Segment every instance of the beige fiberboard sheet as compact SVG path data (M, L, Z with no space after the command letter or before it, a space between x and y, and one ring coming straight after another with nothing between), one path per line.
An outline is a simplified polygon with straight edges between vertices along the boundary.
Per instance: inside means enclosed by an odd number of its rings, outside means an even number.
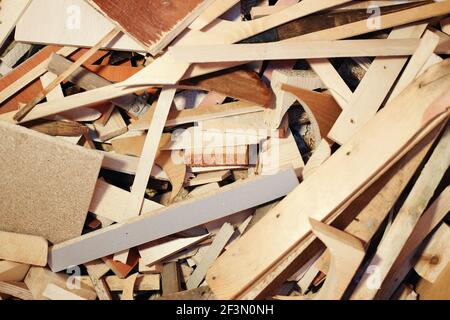
M0 120L0 230L42 236L55 244L76 237L81 234L102 162L103 156L96 152L72 145L62 140L29 130Z
M116 26L100 13L83 0L33 0L19 21L16 27L15 40L22 42L62 45L66 46L91 47L98 43L105 35ZM104 48L116 50L144 52L145 48L133 39L125 34L121 34Z

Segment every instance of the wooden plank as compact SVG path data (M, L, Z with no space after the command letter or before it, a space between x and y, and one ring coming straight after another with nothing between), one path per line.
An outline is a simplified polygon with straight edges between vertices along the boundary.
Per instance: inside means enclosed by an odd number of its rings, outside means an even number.
M450 18L446 17L448 18L442 19L440 23L442 31L447 34L450 35Z
M100 269L95 266L106 266L107 270L105 273L110 270L104 262L100 260L97 260L98 265L90 264L86 265L86 268L90 279L97 294L99 300L104 301L108 301L112 300L112 298L109 287L106 283L105 279L101 279L101 278L104 274L100 276L96 274L96 270Z
M432 32L427 30L423 36L420 45L414 53L411 58L408 64L403 72L394 89L390 96L388 101L392 101L418 76L423 67L434 52L436 48L439 43L439 37Z
M148 275L139 275L136 280L134 290L139 291L156 291L160 290L160 274L150 274ZM106 283L111 291L123 291L125 284L126 280L118 278L117 276L107 276L105 279Z
M219 171L200 174L188 182L188 186L192 187L217 182L221 182L227 178L231 175L231 171L227 170L223 171Z
M40 266L46 266L47 262L48 246L47 240L41 237L0 231L0 259L3 259L15 262Z
M159 143L154 142L160 140L164 127L164 124L166 120L176 92L176 89L163 89L160 95L156 108L154 118L149 128L142 155L140 159L134 182L131 190L131 194L128 206L126 210L126 215L131 218L139 215L141 210L145 192L150 174L152 168L156 158Z
M194 0L182 3L174 2L169 3L161 0L144 3L139 0L132 0L121 3L109 0L89 0L88 2L110 19L116 24L120 26L122 30L140 43L154 56L158 53L173 40L199 16L214 0Z
M99 13L83 0L40 0L38 1L33 1L17 24L15 35L15 40L20 42L44 44L49 44L80 47L92 47L110 30L114 27L113 23ZM112 50L127 51L145 52L145 48L137 42L128 36L122 34L110 44L106 44L104 48ZM55 30L61 30L56 33Z
M40 101L44 99L47 94L58 86L62 82L67 79L70 75L91 58L102 46L104 44L109 42L117 36L120 31L117 29L113 29L103 37L101 39L96 45L87 51L80 57L66 70L61 74L46 87L31 101L26 104L26 106L21 109L15 114L13 119L17 121L21 121Z
M348 105L344 110L329 133L328 137L341 145L345 143L361 128L372 118L381 106L407 61L407 57L400 57L396 58L376 58L365 75L360 84L354 93ZM426 24L416 25L398 28L393 30L389 37L394 39L407 37L410 38L420 38L426 27Z
M438 144L404 203L387 233L377 248L376 257L370 261L370 265L377 269L377 278L382 282L388 274L402 249L428 204L442 178L449 166L450 162L450 126ZM377 289L367 284L370 279L370 275L365 273L352 295L352 299L372 299L377 293Z
M276 175L256 177L221 188L216 193L210 194L180 203L158 211L149 215L145 214L126 223L118 224L107 229L97 231L61 245L54 246L50 249L49 258L49 264L54 271L61 270L70 265L76 265L158 239L223 217L279 198L287 194L299 183L293 169L283 171ZM219 208L215 207L217 203L226 203L226 206ZM242 194L247 194L246 198L242 198ZM183 215L184 219L179 219L179 215ZM133 239L127 237L133 233ZM127 241L116 241L121 238ZM216 208L211 211L211 207Z
M239 44L223 45L174 46L169 49L169 51L177 61L193 63L240 62L266 60L313 59L328 58L353 57L381 56L379 57L412 55L419 45L419 40L415 39L370 39L368 40L346 40L330 41L326 40L322 41L318 40L312 41L292 41L285 43Z
M96 185L94 194L88 211L97 215L107 218L115 222L123 222L127 220L127 218L124 214L130 194L131 193L108 183L101 179L99 179ZM148 213L164 207L156 202L145 199L143 204L142 213Z
M22 300L34 300L34 298L30 291L24 283L20 282L0 282L0 293L6 294Z
M377 181L358 199L345 211L348 212L359 212L357 216L346 226L344 231L364 241L367 247L375 235L384 222L412 178L424 160L440 134L441 127L422 141L409 153L404 158L400 160L382 177ZM327 251L322 257L317 260L316 265L323 273L327 273L329 265L329 257Z
M165 241L163 240L150 242L139 247L139 251L142 261L145 265L150 266L163 260L185 249L195 245L210 237L211 235L207 234L201 236L188 238L170 239Z
M23 13L27 8L30 4L31 0L3 0L1 4L0 17L1 24L0 33L0 47L2 47L10 34L13 30Z
M239 2L239 0L215 0L212 4L193 21L189 27L189 29L194 30L200 30L204 28L216 19L220 17L220 16Z
M419 281L416 287L416 290L419 296L419 300L450 300L450 296L448 288L448 284L450 279L450 265L447 265L446 269L436 281L435 283L430 283L423 279Z
M30 265L26 264L18 263L10 261L0 261L0 281L19 281L17 282L23 281L27 273L30 268Z
M322 140L318 145L318 146L306 164L304 168L302 173L303 179L306 179L324 163L331 155L331 149L329 144L326 140Z
M417 262L414 267L415 271L428 282L434 283L444 271L450 260L450 253L448 249L448 245L450 242L450 228L447 224L443 223L434 234L423 250L420 254Z
M96 132L98 139L103 142L111 139L121 135L127 132L128 128L119 110L114 109L109 119L105 125L98 123L94 123L93 126Z
M447 117L448 111L444 100L448 99L450 60L432 68L410 86L407 92L382 110L348 143L323 164L314 174L291 193L256 225L246 233L217 260L208 273L207 282L217 297L223 299L235 297L267 271L275 263L282 258L310 232L307 223L308 216L320 220L324 220L341 206L367 189L369 181L385 172L393 165L391 161L403 155L412 148L411 139L416 138L418 133L428 133ZM252 248L255 243L264 248L265 255L256 257ZM233 257L238 250L242 258L237 260ZM234 270L239 267L239 274L231 274L228 270ZM422 87L419 83L433 83L432 87L428 86ZM437 110L432 117L427 116L431 110ZM381 124L384 131L378 130ZM328 181L327 185L322 183Z
M176 293L181 291L181 280L179 267L177 262L171 262L171 263L164 265L162 275L161 273L162 283L162 296L166 295Z
M56 285L52 283L48 283L43 292L43 296L48 299L51 300L65 301L86 300L86 299L79 296Z
M123 290L121 298L121 300L129 301L133 301L134 299L134 290L136 282L138 275L138 273L135 273L124 280Z
M95 292L88 286L84 283L80 282L80 288L69 288L68 285L70 283L69 279L67 275L63 273L59 274L53 273L49 270L44 268L38 267L31 267L25 279L25 283L31 292L34 299L39 300L47 300L43 293L46 288L49 284L53 284L61 288L63 288L85 299L90 300L95 300L97 296Z
M352 92L334 67L329 61L328 59L307 59L310 66L319 76L328 88L338 104L340 105L342 109L346 108L352 96Z
M327 247L331 254L331 266L324 284L314 299L317 300L340 300L350 284L365 256L365 249L362 241L355 237L314 219L310 219L311 227L314 233Z
M227 165L232 166L246 166L250 165L250 146L230 146L228 147L205 147L191 148L184 150L184 163L189 166L202 167L219 167ZM201 183L203 181L208 181L215 182L222 177L208 175L208 176L199 179L196 183Z
M217 234L211 246L202 258L200 263L190 277L186 284L187 289L191 290L199 287L203 281L209 268L219 256L231 238L235 231L233 226L229 223L225 223Z
M102 161L102 156L96 152L72 145L58 139L17 126L0 121L0 135L10 137L10 139L0 139L0 170L6 179L1 180L0 185L2 192L0 196L0 224L5 231L41 236L53 243L58 243L81 235L88 209ZM18 197L19 193L26 196Z
M126 258L126 263L123 263L119 261L114 260L114 256L113 255L105 257L101 258L111 269L119 278L124 279L130 274L137 265L139 260L139 255L137 251L137 250L132 249L129 253Z

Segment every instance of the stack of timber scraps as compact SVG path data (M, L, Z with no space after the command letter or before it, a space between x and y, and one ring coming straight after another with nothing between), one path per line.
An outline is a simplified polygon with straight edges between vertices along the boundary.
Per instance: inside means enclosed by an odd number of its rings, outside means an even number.
M271 299L281 300L362 299L449 299L450 257L449 247L450 175L450 1L405 0L395 1L299 0L258 1L220 0L159 1L65 0L0 0L0 300L120 300Z

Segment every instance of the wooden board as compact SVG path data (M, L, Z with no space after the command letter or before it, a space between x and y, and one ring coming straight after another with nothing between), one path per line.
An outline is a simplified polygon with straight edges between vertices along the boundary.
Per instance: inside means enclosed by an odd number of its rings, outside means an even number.
M31 43L63 45L78 47L92 47L105 35L114 27L113 23L99 13L83 0L40 0L33 1L17 24L15 36L16 41ZM105 47L105 49L144 52L146 48L128 36L122 34Z
M0 281L23 281L27 273L30 268L30 265L26 264L18 263L10 261L0 261Z
M202 167L212 167L217 166L219 167L227 165L234 166L246 166L250 164L250 146L242 146L218 147L191 148L184 150L184 163L189 166ZM253 164L256 164L256 159L254 159ZM208 176L210 180L212 176ZM207 177L205 181L209 181Z
M47 240L41 237L0 231L0 259L21 263L39 266L46 266L47 262L48 244Z
M13 30L17 22L32 0L4 0L1 2L0 19L1 22L0 27L0 47L2 47L10 34Z
M411 140L421 132L431 130L447 117L450 81L450 60L432 68L411 86L404 95L385 108L348 143L323 164L313 175L292 192L276 207L251 229L247 232L217 260L208 273L207 282L219 299L234 298L240 294L252 283L264 274L273 265L280 260L310 232L307 223L308 216L320 220L324 220L341 206L367 189L367 183L376 176L385 172L393 165L392 160L407 152L412 147ZM263 248L265 255L256 254L253 249L256 243ZM419 84L423 82L431 84L424 87ZM241 259L234 259L238 251ZM238 274L229 270L241 270ZM382 124L383 130L378 130ZM325 185L322 181L329 181Z
M0 135L9 138L0 140L0 170L5 178L1 180L0 211L1 209L0 223L2 230L41 236L54 243L58 243L81 235L86 216L102 161L102 156L97 153L36 132L0 121Z
M76 265L90 261L103 256L117 252L155 240L223 217L279 198L290 192L298 183L294 170L290 169L281 172L277 175L256 177L221 188L215 193L209 194L171 206L167 208L148 215L146 214L122 224L118 224L107 229L94 232L69 242L52 247L49 256L49 264L54 271L61 270L70 265ZM216 208L216 204L222 202L228 204L220 208ZM247 194L246 198L242 198L242 194ZM185 219L179 219L181 214ZM127 235L133 235L133 239Z
M146 275L138 276L135 283L135 291L155 291L160 290L160 275L156 274ZM122 291L124 288L124 283L126 280L118 278L117 276L106 276L105 279L106 283L111 291Z
M177 262L171 262L171 263L164 265L162 275L161 273L162 283L162 292L163 296L169 294L173 294L181 291L181 276L179 266Z
M188 186L192 187L195 186L203 185L212 183L217 182L221 182L227 178L231 175L231 171L227 170L223 171L218 171L200 174L188 182Z
M122 28L128 34L144 46L150 53L154 55L158 53L186 28L190 24L194 21L203 10L215 0L189 0L181 2L177 1L167 1L159 0L148 2L144 2L140 0L131 0L119 3L113 0L89 0L89 3Z

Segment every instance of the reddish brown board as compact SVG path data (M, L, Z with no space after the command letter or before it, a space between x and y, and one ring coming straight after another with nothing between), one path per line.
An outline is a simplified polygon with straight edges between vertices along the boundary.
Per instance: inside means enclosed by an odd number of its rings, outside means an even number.
M183 31L183 22L195 12L207 1L203 0L129 0L125 1L109 0L88 0L93 6L116 23L129 35L147 47L152 54L156 53L164 47L163 41L166 45Z

